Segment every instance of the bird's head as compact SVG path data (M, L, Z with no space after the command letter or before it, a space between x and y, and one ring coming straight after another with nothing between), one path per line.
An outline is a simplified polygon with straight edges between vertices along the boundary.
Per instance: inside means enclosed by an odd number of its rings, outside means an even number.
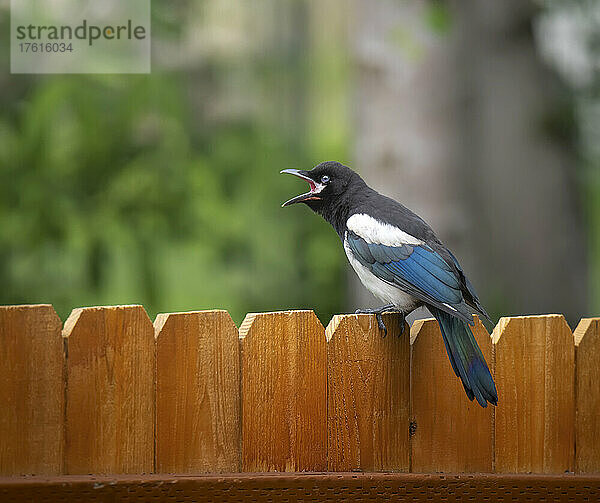
M309 171L293 169L285 169L280 172L294 175L308 182L311 189L307 192L299 195L283 203L282 207L288 206L297 203L305 203L312 209L320 213L340 201L352 186L359 183L364 183L360 177L354 171L338 162L332 161L327 161L319 164Z

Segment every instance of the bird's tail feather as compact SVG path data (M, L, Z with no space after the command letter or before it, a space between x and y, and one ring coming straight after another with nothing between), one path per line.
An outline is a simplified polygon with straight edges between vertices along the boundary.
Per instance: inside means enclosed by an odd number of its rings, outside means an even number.
M487 402L497 406L498 398L496 387L483 355L467 323L451 315L432 306L427 306L438 322L449 358L454 372L461 380L466 393L470 400L476 398L481 407L487 407Z

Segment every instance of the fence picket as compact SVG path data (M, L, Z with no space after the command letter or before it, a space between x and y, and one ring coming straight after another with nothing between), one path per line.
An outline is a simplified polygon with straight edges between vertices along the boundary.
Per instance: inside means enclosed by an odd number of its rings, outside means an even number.
M61 332L61 322L51 305L24 305L20 306L0 306L0 405L0 475L13 475L28 474L51 475L61 474L63 467L64 433L64 359Z
M148 473L153 471L154 457L154 419L155 403L154 380L155 350L153 326L142 306L112 306L74 309L66 322L63 332L68 344L67 365L66 445L66 471L70 474L97 473Z
M414 433L411 437L411 471L419 472L491 472L493 460L492 439L493 407L481 408L476 401L469 402L461 383L452 370L437 321L433 319L415 321L411 331L411 415ZM490 336L479 319L475 317L474 335L492 372L492 345Z
M576 418L575 435L576 457L576 471L583 473L600 472L600 450L599 446L600 432L600 318L589 318L581 320L574 333L576 349Z
M240 386L238 329L226 311L217 310L196 312L159 314L155 320L157 372L156 470L161 473L236 472L240 467Z
M496 383L499 391L499 404L495 413L495 471L500 472L521 473L525 472L546 473L560 473L574 470L575 395L574 382L574 342L573 335L562 314L541 316L527 316L501 319L493 332Z
M327 450L326 433L326 412L327 360L324 328L312 311L290 311L247 315L240 328L241 347L242 395L242 470L247 471L284 471L325 470Z
M388 329L388 336L384 339L373 315L339 315L333 317L326 330L328 344L328 470L333 471L363 470L368 471L409 471L409 397L410 363L409 326L405 325L403 335L399 336L400 330L398 316L385 315L384 320Z

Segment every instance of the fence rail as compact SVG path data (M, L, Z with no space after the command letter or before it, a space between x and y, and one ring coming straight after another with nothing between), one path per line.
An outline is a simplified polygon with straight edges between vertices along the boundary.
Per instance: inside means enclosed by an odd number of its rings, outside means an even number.
M559 474L566 472L600 473L600 318L583 319L573 334L562 315L502 318L490 335L478 320L474 333L494 374L499 394L499 406L484 409L468 401L448 361L436 321L418 320L398 338L397 316L389 315L386 321L391 336L382 338L373 315L337 315L325 329L311 310L249 314L238 330L225 310L160 314L153 324L141 306L75 308L63 326L51 305L0 306L0 476L32 475L47 476L87 474L197 473L289 471L485 472Z

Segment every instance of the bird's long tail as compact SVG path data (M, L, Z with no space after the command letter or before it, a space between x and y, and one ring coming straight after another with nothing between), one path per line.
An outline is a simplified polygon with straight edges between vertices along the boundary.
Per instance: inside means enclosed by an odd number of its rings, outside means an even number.
M461 380L466 393L470 400L476 398L481 407L487 407L487 402L497 406L498 398L496 387L483 355L467 323L451 315L432 306L427 306L433 315L437 319L451 364L455 373Z

